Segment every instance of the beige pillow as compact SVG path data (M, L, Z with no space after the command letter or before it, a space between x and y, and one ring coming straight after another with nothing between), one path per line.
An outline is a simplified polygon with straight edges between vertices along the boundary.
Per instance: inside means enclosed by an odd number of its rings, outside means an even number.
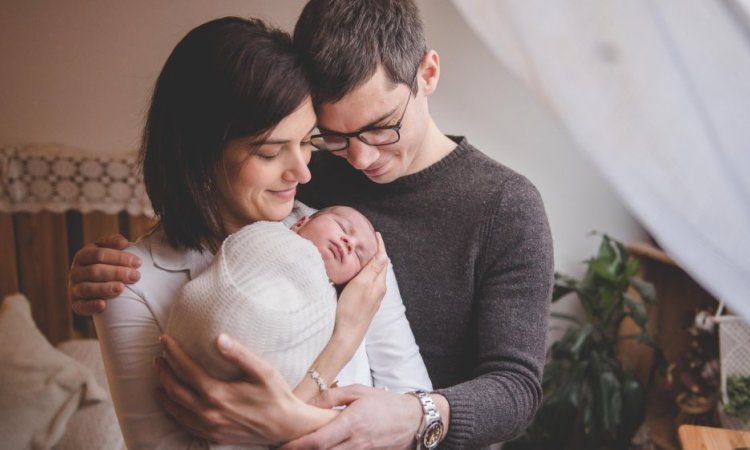
M69 419L84 403L107 399L106 393L96 382L90 371L68 356L52 347L33 322L29 304L24 295L16 294L5 298L0 308L0 443L3 448L24 449L47 449L55 445L64 433Z

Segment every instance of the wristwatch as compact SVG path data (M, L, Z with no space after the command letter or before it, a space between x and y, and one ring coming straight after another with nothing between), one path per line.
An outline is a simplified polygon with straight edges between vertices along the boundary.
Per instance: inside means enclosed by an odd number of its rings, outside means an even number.
M422 406L424 417L419 430L416 435L417 450L431 450L436 448L441 440L443 435L444 429L440 414L434 402L428 393L421 391L413 391L408 393L418 398Z

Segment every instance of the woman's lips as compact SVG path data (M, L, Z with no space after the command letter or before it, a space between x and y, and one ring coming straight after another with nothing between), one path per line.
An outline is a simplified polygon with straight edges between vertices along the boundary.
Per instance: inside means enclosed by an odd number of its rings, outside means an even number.
M296 186L294 187L289 189L281 190L271 190L267 191L269 192L276 197L277 197L283 200L289 200L294 199L294 198L296 194Z

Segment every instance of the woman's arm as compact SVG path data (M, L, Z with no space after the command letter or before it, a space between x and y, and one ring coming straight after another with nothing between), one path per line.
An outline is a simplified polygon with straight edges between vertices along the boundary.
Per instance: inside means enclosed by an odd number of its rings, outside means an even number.
M200 447L201 443L193 439L172 421L161 406L154 400L154 393L157 386L157 375L153 362L161 353L161 347L157 340L160 333L160 328L154 316L144 300L129 288L110 305L104 313L93 316L107 373L109 387L123 435L128 448L132 449L149 448L183 448Z
M386 265L387 258L383 241L380 233L376 233L378 245L377 253L367 267L378 271L374 281L366 274L362 277L358 276L351 280L344 289L338 299L335 324L333 334L327 345L312 365L324 381L330 385L345 365L349 362L360 345L371 326L374 317L381 315L383 298L388 296L386 285L386 278L390 272L391 278L391 283L396 284L389 264L389 270L382 270ZM294 393L304 401L308 401L320 393L320 386L310 376L306 376L294 389ZM394 336L395 340L403 336Z

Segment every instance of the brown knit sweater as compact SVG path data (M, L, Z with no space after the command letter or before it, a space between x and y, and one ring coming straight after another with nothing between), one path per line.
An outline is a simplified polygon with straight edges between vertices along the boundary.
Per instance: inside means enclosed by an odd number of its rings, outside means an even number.
M553 271L552 241L542 201L536 189L527 179L484 155L462 138L451 138L459 144L449 155L426 169L384 185L373 183L341 158L320 152L314 154L310 165L313 180L300 189L300 199L316 209L335 204L351 205L364 213L382 234L395 271L410 323L436 390L447 398L451 408L449 433L441 448L472 449L507 440L523 432L532 419L541 399L541 382Z

